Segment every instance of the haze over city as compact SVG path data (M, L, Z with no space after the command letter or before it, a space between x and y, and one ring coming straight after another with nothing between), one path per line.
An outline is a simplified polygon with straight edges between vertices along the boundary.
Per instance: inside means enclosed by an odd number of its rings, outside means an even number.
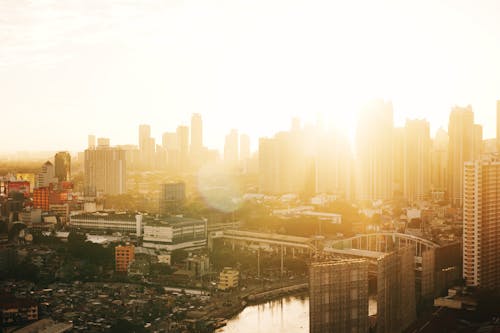
M36 0L0 0L0 109L3 140L0 149L0 332L201 333L500 333L500 19L500 0L425 0L414 2L390 0L315 1L297 0Z
M484 125L484 138L495 137L493 117L500 87L500 23L497 18L500 6L497 1L420 1L414 4L385 1L332 2L328 1L215 1L208 4L203 1L136 2L116 0L112 1L31 2L8 0L0 3L0 44L0 83L3 122L22 123L25 140L16 140L0 150L82 150L85 146L85 137L89 133L112 138L115 145L134 142L138 123L153 123L152 134L159 141L162 132L174 130L179 123L188 124L191 113L201 113L205 120L205 141L210 148L222 149L225 134L232 127L250 135L255 151L257 139L288 128L292 116L314 123L320 113L326 123L346 131L352 142L356 114L363 103L374 97L393 100L396 125L402 126L406 118L425 118L430 121L432 137L440 126L446 129L451 106L472 104L477 122ZM13 137L20 130L15 126L6 126L3 131L4 137Z

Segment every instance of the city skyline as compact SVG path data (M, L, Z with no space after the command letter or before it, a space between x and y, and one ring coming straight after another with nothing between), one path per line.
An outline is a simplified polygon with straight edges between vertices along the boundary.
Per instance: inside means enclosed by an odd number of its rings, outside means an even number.
M484 125L484 138L495 137L494 114L500 88L500 49L495 43L500 37L500 24L496 18L499 4L494 1L481 1L481 5L468 1L441 2L424 1L412 6L403 6L389 1L363 2L359 4L319 2L312 6L304 1L267 3L217 2L210 6L197 0L184 3L132 5L122 0L114 0L111 5L96 2L54 4L46 1L32 4L8 1L2 5L3 19L0 28L10 33L0 36L3 47L0 56L0 88L5 94L2 100L4 122L22 122L24 130L30 133L31 143L13 141L10 150L80 150L86 146L83 137L90 133L112 137L116 145L136 141L129 137L140 123L155 124L152 134L158 140L162 131L171 131L180 123L188 124L191 113L200 113L206 120L205 132L207 146L222 150L226 130L233 128L250 135L254 150L258 138L289 128L289 119L296 116L314 123L318 113L324 114L325 121L338 120L337 127L348 128L352 138L356 113L366 100L376 97L393 100L396 126L403 126L407 118L426 118L430 123L432 136L440 126L446 129L449 110L454 106L472 105L477 122ZM5 135L9 137L17 133L15 128L6 128ZM42 136L40 129L55 134Z

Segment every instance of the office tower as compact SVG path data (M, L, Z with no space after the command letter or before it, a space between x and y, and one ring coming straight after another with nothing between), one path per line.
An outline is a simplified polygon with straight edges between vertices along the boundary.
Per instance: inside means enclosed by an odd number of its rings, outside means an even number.
M152 169L154 167L155 145L155 139L151 137L151 130L149 125L143 124L139 126L139 148L141 160L141 167L148 169Z
M496 117L497 115L496 132L497 150L498 153L500 153L500 100L497 100L497 112Z
M368 332L368 261L360 259L344 260L312 263L310 267L309 289L310 297L309 305L310 319L310 333L328 333L332 332L341 333L347 332L351 333L355 332L364 333Z
M43 187L47 187L52 183L57 183L57 178L55 178L55 170L53 165L49 160L42 165L41 171L36 175L36 181L35 188Z
M179 156L179 169L184 172L188 170L189 164L188 159L189 161L189 127L185 126L178 126L176 131L177 137L178 148Z
M202 151L203 143L203 135L202 118L200 114L196 113L192 115L191 120L191 151L198 154Z
M102 137L97 139L97 148L109 148L110 146L110 139L108 138L102 138Z
M393 192L393 164L393 110L392 103L380 100L376 100L367 104L361 111L358 123L356 136L357 166L358 168L356 177L357 183L357 196L358 200L376 200L380 199L385 200L392 198Z
M409 246L384 255L377 260L377 333L387 333L402 332L416 320L415 285L415 261L414 257L415 251L414 247Z
M96 146L96 139L95 135L88 135L88 149L94 149Z
M84 183L86 195L97 195L104 194L111 195L124 194L126 191L126 151L118 148L102 147L97 147L96 149L90 150L85 150L84 171Z
M351 199L351 172L352 158L348 138L334 131L329 131L320 136L317 142L315 181L316 179L315 190L316 193L328 193L338 195L347 199Z
M432 144L431 159L431 186L433 190L438 190L442 191L446 190L447 186L448 150L448 146L449 138L447 132L440 128L437 132Z
M430 188L430 153L431 145L429 123L424 120L407 120L405 128L404 147L404 191L405 197L410 203L422 200L429 194Z
M500 160L476 160L464 163L464 192L463 215L463 276L467 286L478 286L485 289L496 289L500 288L500 241Z
M463 176L464 162L471 161L475 159L474 152L475 135L474 122L474 115L470 105L464 108L458 107L454 107L451 112L449 122L448 169L448 197L453 206L461 207L463 196Z
M170 215L179 214L184 203L186 198L185 187L185 182L170 182L172 183L160 184L159 205L159 210L161 215Z
M243 161L244 161L250 158L250 137L246 134L241 134L240 137L240 150L239 148L240 154L240 160Z
M229 163L235 165L239 159L238 144L238 132L236 129L232 129L230 133L225 137L224 152L224 160Z
M180 157L179 148L178 137L176 132L165 132L162 136L162 146L166 149L167 153L167 168L169 171L174 173L180 171Z
M481 125L475 123L474 128L474 146L473 144L474 150L474 159L480 159L483 152L484 151L483 146L483 129Z
M60 181L70 181L71 175L71 157L69 153L67 152L59 152L55 154L54 162L55 160L55 175L58 179Z
M404 126L398 128L394 128L393 137L393 176L394 192L401 196L403 195L404 191L404 164L405 130Z

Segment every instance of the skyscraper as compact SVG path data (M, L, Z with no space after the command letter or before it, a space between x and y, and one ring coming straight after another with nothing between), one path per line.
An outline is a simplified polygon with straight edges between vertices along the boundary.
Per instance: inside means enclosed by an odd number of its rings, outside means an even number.
M476 135L474 125L474 115L470 105L464 108L458 107L454 107L451 112L449 122L449 126L448 169L448 197L453 206L462 207L463 191L463 178L464 162L475 160L475 152L474 145L476 141Z
M60 181L69 181L71 176L71 157L69 153L70 152L59 152L55 154L54 162L55 160L55 175L58 179Z
M240 137L240 150L239 148L240 154L240 160L243 161L244 161L250 158L250 137L246 134L241 134Z
M224 160L229 163L233 165L237 165L236 164L239 159L238 136L238 132L236 129L232 129L230 133L225 137L224 152Z
M96 139L95 135L88 135L88 149L94 149L96 145Z
M500 161L475 160L465 163L464 171L463 234L463 276L467 286L479 286L485 289L496 289L500 288L500 241Z
M50 185L52 183L57 183L57 178L55 177L55 173L54 166L50 161L46 161L42 166L41 170L36 176L35 188L46 187Z
M447 183L448 153L448 148L449 138L447 132L442 129L439 129L436 134L434 141L433 139L431 154L431 182L433 190L445 191L447 187Z
M347 199L351 199L351 171L352 159L348 138L334 131L328 131L318 138L316 150L316 180L315 189L317 193L328 193L342 196Z
M196 113L192 115L191 120L191 152L198 154L202 151L203 143L203 135L202 118L200 114Z
M393 145L393 110L392 103L380 100L376 100L367 104L361 111L358 123L356 137L357 164L358 168L356 177L357 181L357 198L360 200L376 200L380 199L384 200L392 198L393 192Z
M430 151L431 145L429 123L424 120L407 120L405 128L404 145L404 192L406 197L410 203L418 200L422 200L429 194L430 188Z
M189 126L178 126L176 131L179 156L179 169L182 171L186 171L189 167Z
M312 263L310 267L310 281L309 286L310 300L309 315L310 327L309 333L328 333L332 332L345 333L368 333L368 261L361 259L344 260Z
M118 148L100 147L97 148L85 150L84 171L84 177L85 193L89 195L110 194L108 195L124 194L126 191L126 151Z
M155 139L151 137L151 130L149 125L143 124L139 126L139 150L141 161L140 166L147 169L152 169L154 166L155 146L156 148Z
M496 127L496 134L497 148L497 152L500 152L500 100L497 100L497 112L496 116L497 116L496 122L497 120Z

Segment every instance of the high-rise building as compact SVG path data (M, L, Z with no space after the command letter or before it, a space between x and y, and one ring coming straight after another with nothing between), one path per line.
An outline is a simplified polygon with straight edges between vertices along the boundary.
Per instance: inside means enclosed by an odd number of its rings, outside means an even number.
M224 160L229 163L235 165L239 159L238 136L238 132L236 129L232 129L230 133L225 137L224 152Z
M317 143L315 179L316 180L315 193L328 193L338 195L347 199L351 199L351 181L352 177L351 173L352 159L348 138L333 131L329 131L320 136Z
M126 191L126 151L118 148L98 148L85 150L84 171L85 194L89 195L110 194L108 195L124 194Z
M476 158L474 144L475 146L477 131L474 126L474 116L471 105L464 108L458 107L454 107L451 112L449 122L449 128L448 132L449 136L448 157L448 197L453 206L461 207L463 199L463 178L464 162L472 161Z
M358 168L356 176L357 186L357 198L360 200L376 200L380 199L385 200L392 198L393 194L393 129L393 110L392 103L379 100L375 100L366 105L361 111L357 127L356 140L357 164Z
M55 176L55 171L54 166L49 160L42 165L41 171L36 175L36 181L35 188L42 187L47 187L52 183L57 183L57 179Z
M437 133L433 142L431 153L431 186L433 190L445 191L447 187L447 174L448 162L447 164L448 156L448 146L449 138L447 132L440 128Z
M409 247L401 248L394 252L388 253L377 259L377 333L385 333L402 332L416 320L415 285L415 248L410 246Z
M159 205L159 210L161 215L172 215L179 214L182 207L186 199L185 186L185 182L170 182L172 183L160 184Z
M312 263L310 267L310 275L309 288L310 298L309 315L310 328L309 332L314 333L328 333L332 332L345 333L351 333L355 332L364 333L368 332L368 262L363 259L344 260Z
M393 175L394 193L398 195L403 195L404 191L404 163L405 131L405 127L394 128L393 135Z
M422 200L429 194L430 188L430 153L431 145L429 123L424 120L407 120L405 128L404 145L404 194L410 203L415 201Z
M176 131L179 156L179 170L185 172L189 167L189 126L178 126Z
M246 134L241 134L240 137L240 146L239 150L240 152L240 156L239 156L241 161L245 161L249 159L250 157L250 137Z
M201 152L203 145L203 135L202 118L200 114L196 113L192 115L191 120L191 151L197 154Z
M463 229L463 276L467 286L477 286L487 289L500 289L500 255L500 251L500 161L476 160L464 163L464 178Z
M151 137L151 131L150 126L146 124L139 125L139 149L141 160L140 166L147 169L152 169L154 166L155 149L156 145L155 143L155 139Z
M54 158L55 166L55 175L58 179L60 181L70 181L71 175L71 157L69 153L70 152L60 152L56 153Z
M500 154L500 100L497 100L497 112L496 117L497 115L496 132L497 149L497 153L498 151Z
M167 153L167 168L170 172L177 173L180 169L180 160L179 143L178 136L176 132L164 132L162 138L162 146L166 149Z
M96 139L95 135L88 135L88 149L94 149L96 146Z
M280 171L280 167L278 161L278 143L276 139L270 138L260 138L259 141L259 188L261 193L281 193L280 188L278 175Z
M109 138L99 137L101 138L97 138L97 148L109 148L110 146L110 140Z

